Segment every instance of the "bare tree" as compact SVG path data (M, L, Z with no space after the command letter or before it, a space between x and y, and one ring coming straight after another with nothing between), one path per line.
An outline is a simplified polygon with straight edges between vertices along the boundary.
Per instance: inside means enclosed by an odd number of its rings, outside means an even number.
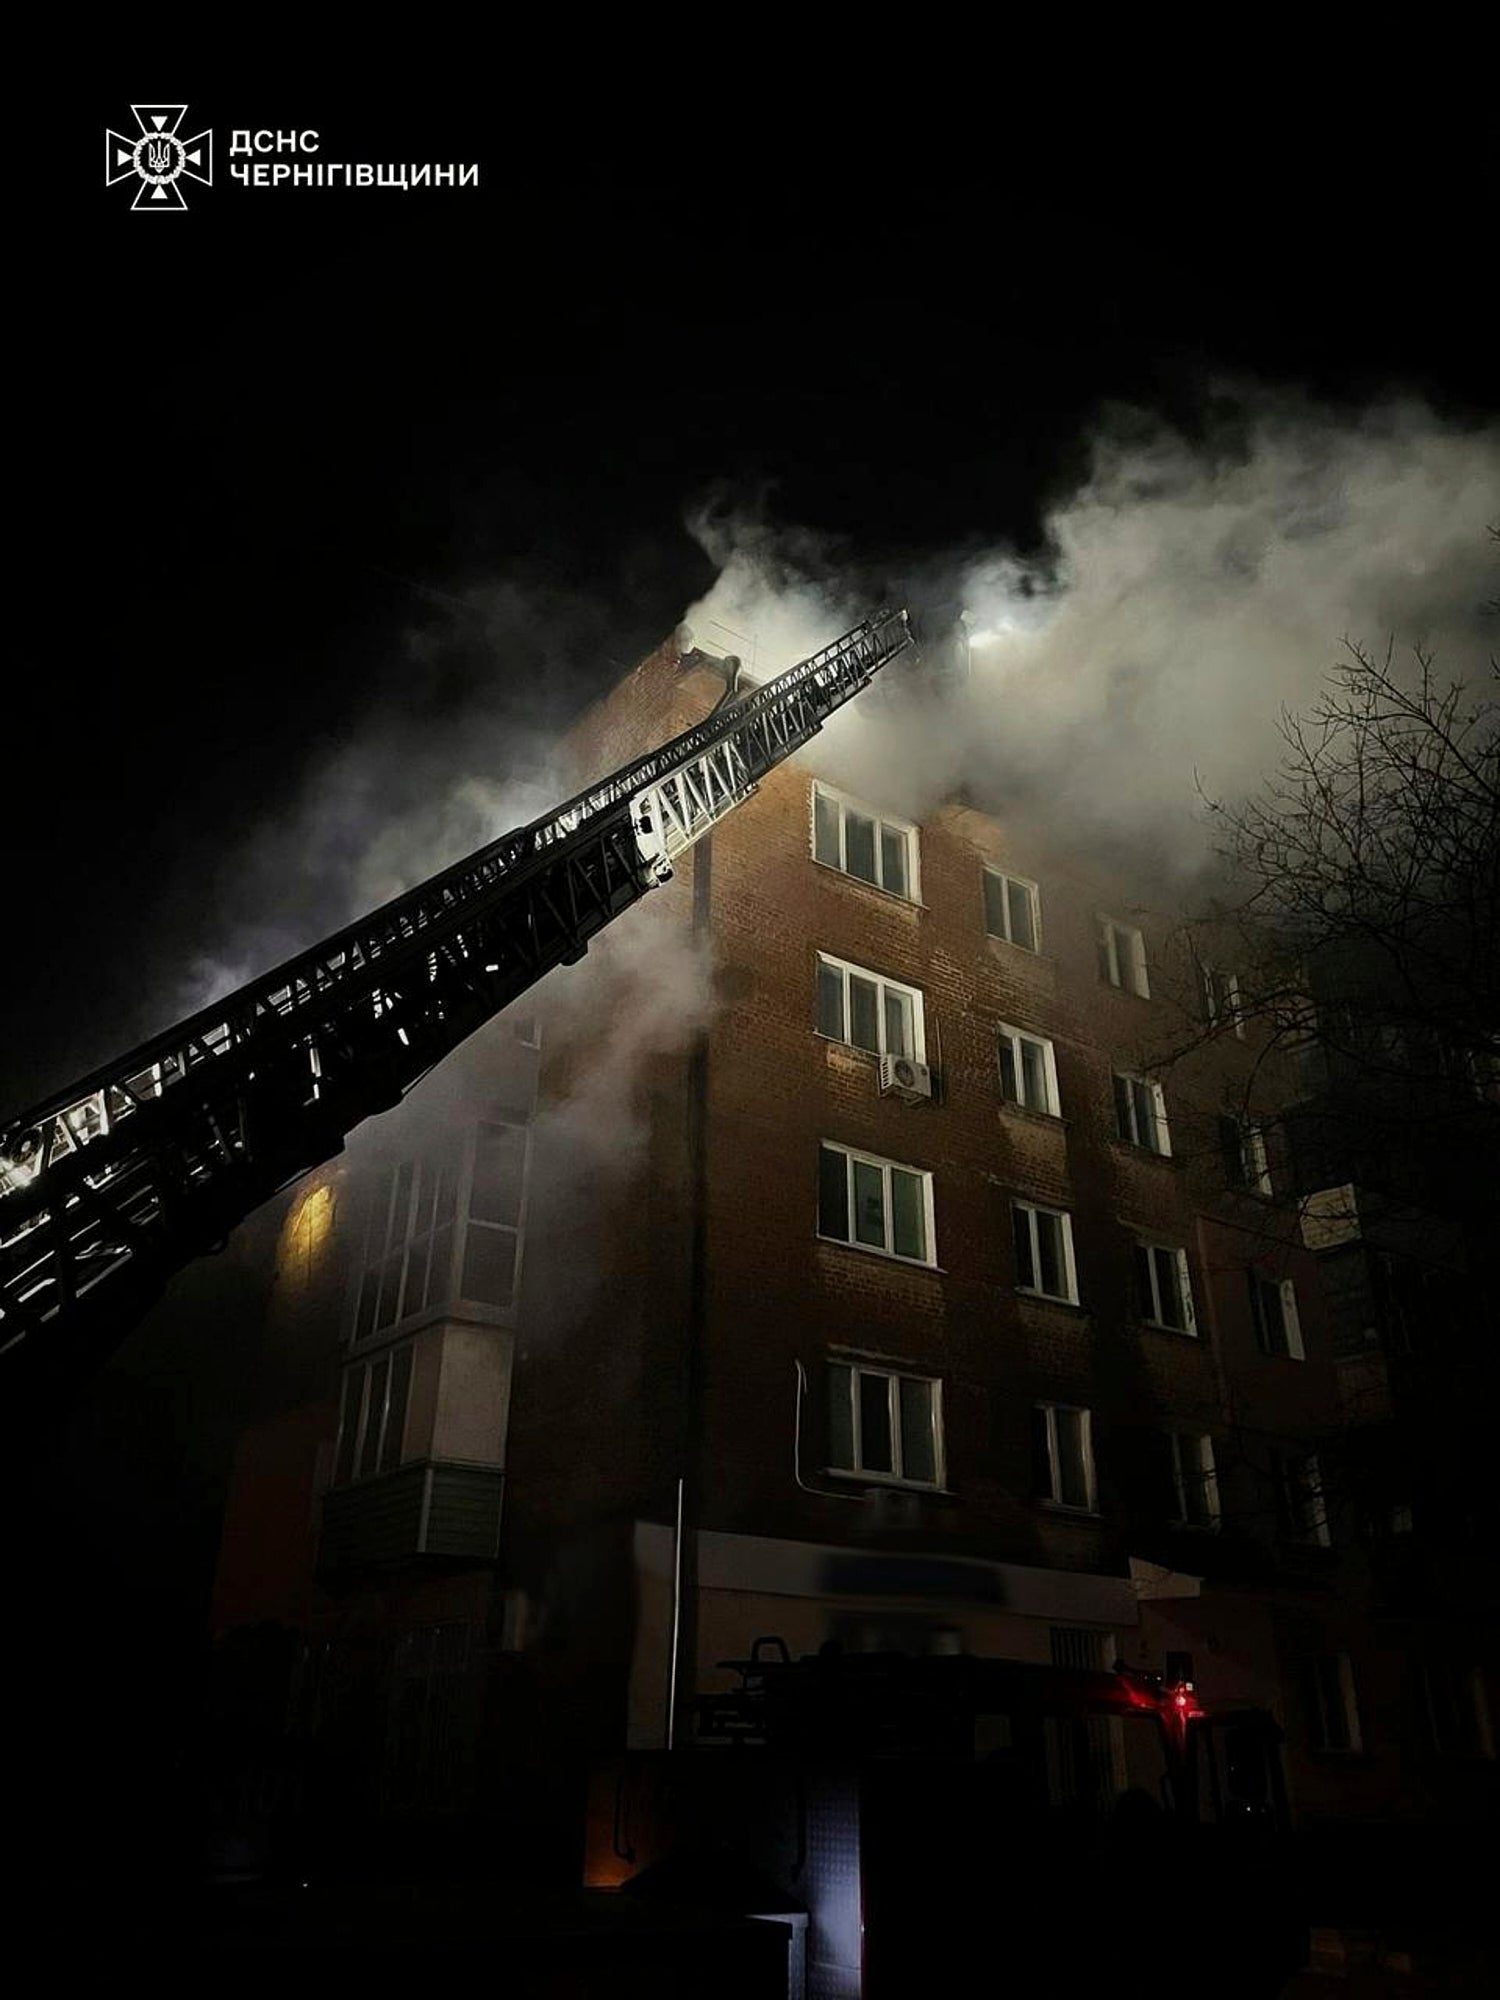
M1437 679L1430 656L1418 650L1410 672L1353 645L1310 713L1281 716L1283 763L1261 792L1240 805L1209 802L1220 831L1219 849L1243 891L1213 919L1235 924L1257 966L1258 979L1244 1002L1282 1041L1315 1033L1330 1054L1376 1074L1468 1075L1481 1087L1492 1078L1500 1041L1500 705Z

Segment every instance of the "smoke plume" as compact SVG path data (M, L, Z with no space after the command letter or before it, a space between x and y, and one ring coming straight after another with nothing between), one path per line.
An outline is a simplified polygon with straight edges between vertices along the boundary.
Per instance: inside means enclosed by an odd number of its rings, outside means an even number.
M947 692L908 681L904 700L851 703L818 739L812 755L827 777L915 818L961 787L993 800L1045 801L1048 815L1081 839L1132 840L1186 872L1206 858L1206 833L1195 787L1214 797L1244 796L1276 764L1278 711L1309 706L1345 639L1401 656L1420 646L1454 680L1476 675L1485 654L1480 619L1495 582L1485 527L1500 517L1500 433L1453 427L1411 402L1344 416L1303 403L1249 396L1195 440L1137 413L1119 412L1098 432L1085 480L1047 509L1044 554L1030 558L1005 549L913 562L917 589L961 605L971 644L968 682ZM693 527L721 570L716 586L686 614L693 631L742 634L739 650L767 675L833 637L893 586L802 532L789 535L721 512L702 512Z

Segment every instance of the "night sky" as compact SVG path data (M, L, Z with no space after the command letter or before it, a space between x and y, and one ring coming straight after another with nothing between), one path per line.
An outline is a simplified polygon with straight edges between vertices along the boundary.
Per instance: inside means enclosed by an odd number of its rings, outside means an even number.
M896 572L923 553L997 542L1033 546L1044 500L1077 473L1100 405L1124 398L1193 428L1225 376L1307 389L1337 404L1408 388L1461 415L1495 406L1482 181L1451 132L1444 150L1318 144L1278 167L1230 136L1183 132L1152 161L1110 132L1067 136L1065 160L957 117L882 120L848 105L833 125L806 122L817 96L746 124L648 99L604 124L578 110L542 143L518 133L514 92L490 107L373 111L358 92L228 93L192 102L184 130L214 126L218 181L178 217L131 214L131 188L101 186L98 134L129 123L129 86L75 121L67 170L23 217L18 518L5 758L13 859L6 929L13 971L0 990L0 1104L11 1110L167 1022L183 955L270 911L276 885L243 877L244 848L379 711L417 727L502 692L559 720L665 634L713 575L683 516L711 493L816 530ZM478 161L479 191L246 190L231 183L228 135L237 126L319 128L323 159ZM557 615L557 645L497 658L465 607L474 593L508 583ZM403 644L415 629L434 641L418 675Z

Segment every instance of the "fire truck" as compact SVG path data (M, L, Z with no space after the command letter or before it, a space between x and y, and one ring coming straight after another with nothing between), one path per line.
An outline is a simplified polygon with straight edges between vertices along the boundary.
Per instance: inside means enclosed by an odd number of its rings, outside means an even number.
M1173 1681L1131 1671L1094 1672L962 1655L846 1654L835 1646L795 1660L777 1637L762 1638L742 1660L720 1663L737 1677L732 1691L700 1697L692 1747L624 1758L594 1775L584 1877L665 1909L754 1917L785 1927L789 1995L884 1997L1016 1991L1070 1994L1164 1978L1174 1991L1273 1996L1306 1961L1309 1938L1291 1865L1278 1725L1249 1704L1207 1712L1196 1697L1185 1655L1173 1660Z

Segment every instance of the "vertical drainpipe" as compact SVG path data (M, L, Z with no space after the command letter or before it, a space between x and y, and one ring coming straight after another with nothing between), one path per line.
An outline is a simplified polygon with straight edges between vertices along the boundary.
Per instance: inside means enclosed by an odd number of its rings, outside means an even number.
M707 1099L709 1032L707 1025L695 1030L688 1058L686 1120L689 1240L688 1282L681 1367L679 1473L673 1559L672 1633L666 1723L666 1748L676 1747L680 1688L680 1663L686 1661L689 1701L695 1689L697 1574L696 1524L701 1500L699 1486L702 1457L702 1378L706 1304L707 1220ZM694 845L691 925L695 942L702 943L711 927L712 833Z

